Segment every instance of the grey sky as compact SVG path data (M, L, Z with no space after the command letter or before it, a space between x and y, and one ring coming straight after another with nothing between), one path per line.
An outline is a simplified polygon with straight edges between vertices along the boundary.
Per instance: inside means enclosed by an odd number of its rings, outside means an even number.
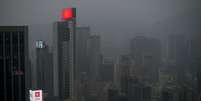
M3 25L8 24L6 25L21 24L48 24L53 22L59 20L59 15L61 8L69 6L76 7L77 9L78 25L86 25L91 27L93 33L102 35L103 42L104 44L103 48L108 49L112 46L117 49L122 46L121 44L136 32L145 32L143 33L149 32L152 25L157 22L165 19L169 17L169 16L173 16L180 12L186 11L193 8L201 8L201 0L0 0L0 24ZM118 51L123 51L122 49Z

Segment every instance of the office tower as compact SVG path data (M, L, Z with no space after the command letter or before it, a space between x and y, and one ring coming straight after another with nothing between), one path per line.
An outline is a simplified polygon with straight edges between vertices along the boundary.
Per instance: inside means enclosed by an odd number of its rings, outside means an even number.
M119 64L120 76L120 89L121 93L124 93L122 94L127 95L128 93L128 81L130 74L131 67L132 61L131 57L128 55L122 55L119 60Z
M31 86L31 77L29 64L28 51L28 27L26 26L0 26L0 69L1 67L0 76L0 81L1 79L0 86L0 91L1 89L0 96L2 101L28 101L29 97L28 92Z
M89 58L89 74L88 74L90 78L90 80L95 81L99 79L99 75L98 71L100 67L101 57L100 46L101 48L100 43L100 36L96 35L92 35L94 36L90 36L90 38L88 40L88 47L87 54Z
M173 64L180 65L186 63L187 63L188 53L188 47L187 40L185 36L186 35L173 34L171 35L169 35L168 38L168 58L169 62Z
M83 74L82 76L83 72L84 74L88 72L89 71L88 64L89 66L89 61L87 55L87 40L89 39L90 35L90 28L88 27L77 27L76 30L76 61L77 67L75 73L76 71L76 78L79 79L83 78Z
M46 95L45 99L49 97L53 96L53 57L51 52L50 54L49 48L44 41L40 40L36 41L36 60L37 76L37 81L36 79L37 84L37 88L35 89L42 89L44 93L44 95Z
M108 101L120 101L119 97L120 99L119 94L118 90L114 89L108 89Z
M193 89L187 86L188 85L183 85L179 84L174 80L168 80L168 82L163 86L161 90L161 94L160 96L162 101L198 101L198 96L197 92Z
M174 65L175 65L174 72L175 70L176 77L179 83L183 83L188 79L185 79L185 75L186 76L184 72L186 71L190 62L191 61L188 61L189 56L188 55L188 48L187 39L185 35L179 34L172 34L168 36L168 60L169 64Z
M118 90L119 89L113 88L109 88L107 94L107 101L128 101L127 97L126 96L121 94Z
M191 58L193 65L191 68L193 67L195 68L195 72L197 80L197 87L196 89L199 94L201 93L201 46L200 48L201 40L200 41L201 37L200 33L196 33L198 34L194 34L192 37L191 44L191 48L192 52L191 50L192 56L192 60Z
M112 59L113 58L104 58L103 61L103 63L102 63L100 68L99 71L101 81L107 82L111 82L112 83L114 79L114 63Z
M121 73L119 63L119 57L117 57L114 62L114 79L113 77L114 81L114 85L119 89L120 89L120 71Z
M62 11L62 21L55 22L54 25L54 49L53 47L54 54L53 52L54 58L54 82L55 96L58 96L60 100L69 99L73 99L74 93L73 91L74 87L74 70L76 66L75 61L76 60L75 57L76 49L75 51L76 39L76 34L75 30L76 26L75 8L64 8Z
M151 87L149 86L144 85L143 83L139 82L137 78L133 77L129 77L128 84L128 93L127 98L128 96L128 101L151 101Z
M139 66L143 68L144 70L144 80L154 83L154 82L158 81L158 69L161 63L161 50L160 41L156 39L146 37L142 36L138 36L131 40L131 55L134 60L136 66Z

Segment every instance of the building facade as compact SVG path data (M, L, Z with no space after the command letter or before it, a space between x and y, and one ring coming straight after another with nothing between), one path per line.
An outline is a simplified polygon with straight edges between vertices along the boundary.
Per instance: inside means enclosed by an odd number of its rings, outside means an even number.
M101 61L101 54L100 50L101 46L100 41L100 36L96 35L92 35L88 40L87 49L87 54L89 61L89 67L88 76L91 81L95 81L99 79L99 72L98 72L100 67Z
M31 75L29 63L28 52L28 26L0 26L0 66L1 70L0 77L1 81L0 83L0 87L1 93L0 91L1 100L4 101L28 101L29 97L28 92L31 86Z
M141 36L137 36L131 40L131 46L130 44L131 50L131 55L134 60L136 66L142 67L144 70L144 80L150 83L153 83L158 81L158 71L161 64L161 47L160 40L159 40L152 38Z
M36 59L37 75L37 88L35 89L42 89L45 95L47 95L44 97L49 97L53 96L53 56L51 52L49 50L48 44L47 46L44 41L40 40L36 42Z
M88 27L77 27L76 30L76 55L77 66L76 71L76 77L77 79L81 79L82 78L82 74L84 73L88 73L86 72L89 71L89 60L87 54L87 42L90 36L90 28Z
M60 100L71 99L73 99L74 93L74 80L76 64L75 62L76 62L76 39L76 20L75 16L73 16L75 12L75 8L65 8L62 13L63 14L64 13L62 21L55 22L54 25L54 46L53 51L54 60L53 58L54 66L54 82L55 96L58 96ZM68 13L73 13L71 14Z

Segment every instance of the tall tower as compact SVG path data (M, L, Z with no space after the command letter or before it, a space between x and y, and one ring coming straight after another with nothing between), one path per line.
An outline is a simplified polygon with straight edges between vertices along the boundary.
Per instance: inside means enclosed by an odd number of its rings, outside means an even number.
M76 73L76 77L78 80L84 77L83 76L82 74L84 73L88 73L86 72L89 71L89 66L87 54L87 41L89 40L90 34L90 28L88 27L77 27L76 30L76 50L77 48L76 53L76 59L77 63L75 64L77 64Z
M49 48L48 45L46 45L44 41L40 40L38 41L36 41L36 59L37 75L37 89L42 89L45 95L47 95L45 99L49 97L52 97L53 95L53 58L52 53L49 52Z
M100 51L101 45L100 41L101 42L100 36L96 35L93 35L89 37L88 41L87 50L88 48L87 53L87 54L89 58L89 67L88 76L91 81L95 81L98 80L99 76L98 70L99 70L101 62L101 53Z
M1 67L0 74L0 81L1 79L0 86L0 96L2 101L28 101L28 96L29 98L28 92L31 86L30 68L28 64L29 64L28 51L28 27L26 26L0 26L0 69Z
M161 49L160 40L152 38L141 36L137 36L131 40L131 53L133 60L134 58L135 64L135 65L139 67L143 67L144 71L143 80L144 78L147 83L147 81L153 83L154 83L158 81L158 71L161 64Z
M74 70L76 66L75 61L75 48L76 34L75 30L76 26L76 15L75 8L64 8L62 11L61 15L62 21L55 22L54 25L54 67L54 80L55 84L54 85L55 91L55 95L59 97L62 100L69 99L69 98L73 99L74 93L73 91L74 87Z

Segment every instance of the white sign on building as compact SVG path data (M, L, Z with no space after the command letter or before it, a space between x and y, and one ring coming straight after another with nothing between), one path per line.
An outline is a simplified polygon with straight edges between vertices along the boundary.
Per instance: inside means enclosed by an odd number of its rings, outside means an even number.
M44 45L44 41L36 41L36 48L44 48L45 46Z
M42 90L29 90L30 97L30 101L43 101L43 96L42 98L43 94L42 96Z

